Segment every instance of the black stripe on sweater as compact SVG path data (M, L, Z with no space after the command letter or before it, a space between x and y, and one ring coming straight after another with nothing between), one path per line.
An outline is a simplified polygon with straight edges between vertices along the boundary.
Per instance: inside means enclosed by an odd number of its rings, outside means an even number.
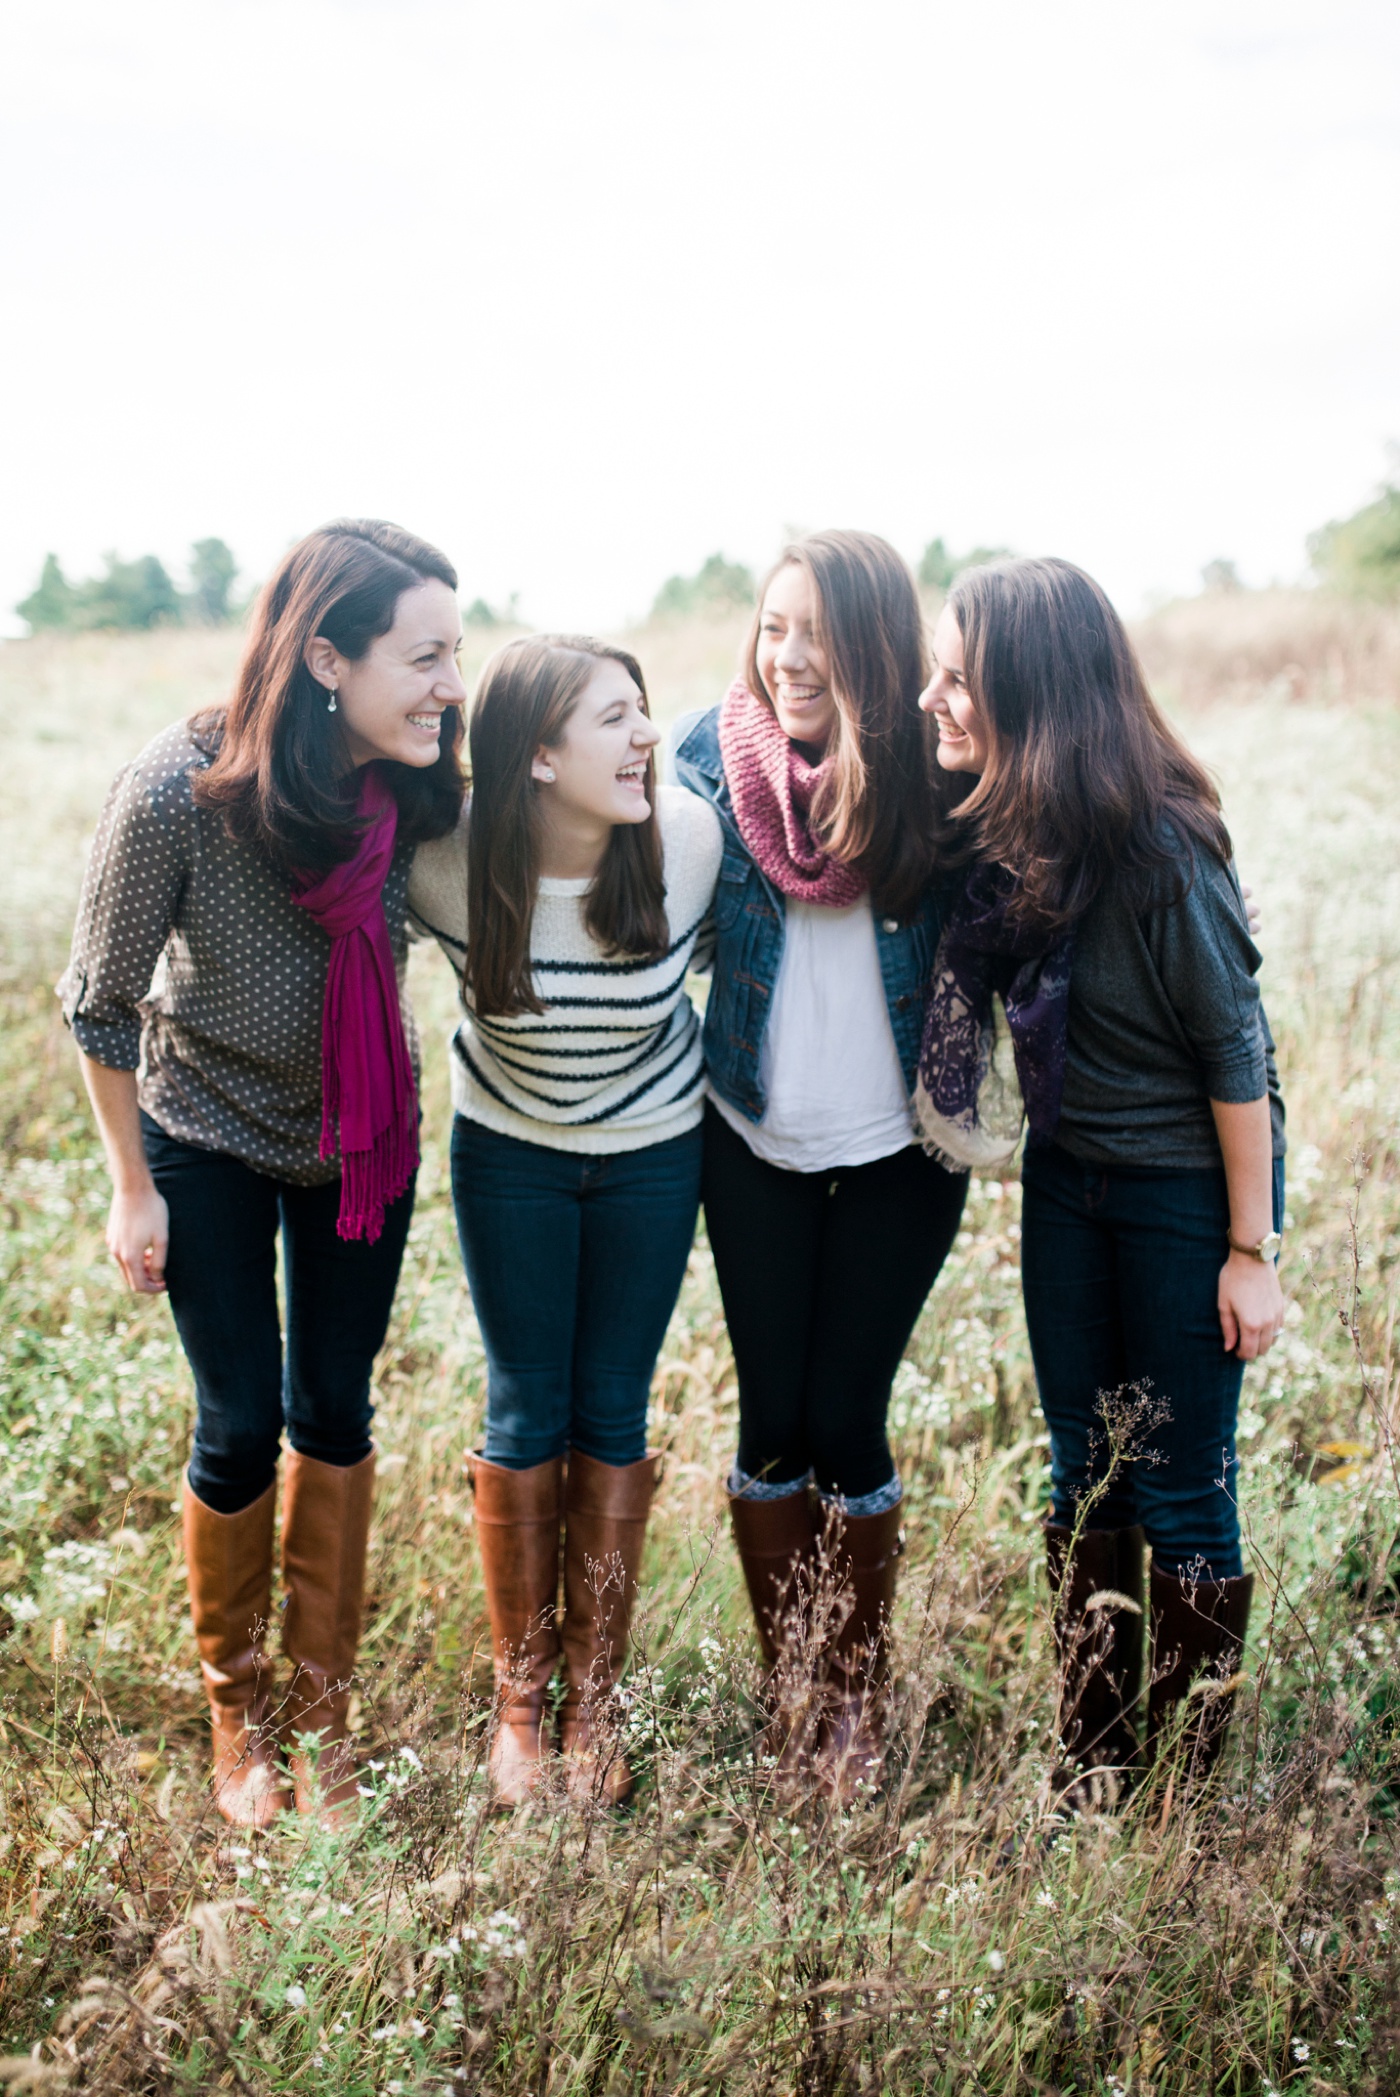
M663 964L695 938L704 919L704 913L665 948L654 955L620 959L610 955L599 961L550 960L531 956L531 973L543 971L563 973L580 973L601 972L634 973Z
M581 1128L610 1120L640 1099L656 1084L674 1071L698 1043L692 1040L678 1057L652 1080L637 1089L625 1099L582 1120L547 1122L541 1117L529 1116L480 1071L464 1044L459 1051L473 1078L486 1093L510 1112L523 1119L533 1119L540 1122L541 1127ZM685 1105L688 1091L698 1091L703 1081L703 1063L697 1069L693 1085L687 1085L672 1099L657 1104L676 1106Z
M628 1075L652 1059L656 1052L654 1045L648 1042L638 1054L615 1068L602 1073L591 1069L574 1071L558 1068L539 1069L496 1052L495 1061L501 1067L547 1083L574 1083L596 1087Z
M685 1049L662 1070L631 1094L611 1107L586 1118L576 1126L582 1127L613 1118L630 1107L643 1097L681 1064L689 1053L691 1044L687 1043ZM675 1099L664 1103L672 1105L680 1104L685 1099L685 1088ZM697 1087L703 1083L703 1061L695 1079Z

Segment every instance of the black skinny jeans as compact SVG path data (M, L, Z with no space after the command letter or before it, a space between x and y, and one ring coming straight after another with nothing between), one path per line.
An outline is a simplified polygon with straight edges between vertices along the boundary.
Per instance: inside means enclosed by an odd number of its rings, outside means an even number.
M383 1231L376 1243L341 1240L336 1231L341 1182L305 1188L262 1175L231 1155L203 1150L172 1138L143 1113L142 1128L148 1162L171 1219L166 1275L171 1311L196 1384L197 1413L189 1480L197 1497L220 1514L233 1514L256 1501L273 1481L284 1427L294 1450L329 1465L349 1467L370 1453L371 1373L385 1336L413 1209L413 1187L386 1209ZM276 1289L276 1241L281 1227L287 1316L285 1366Z
M706 1104L703 1202L740 1385L739 1468L767 1483L799 1482L811 1469L823 1494L857 1499L887 1486L895 1472L884 1426L893 1379L910 1335L957 1232L968 1185L967 1176L951 1174L915 1145L866 1164L803 1174L759 1159L711 1104Z

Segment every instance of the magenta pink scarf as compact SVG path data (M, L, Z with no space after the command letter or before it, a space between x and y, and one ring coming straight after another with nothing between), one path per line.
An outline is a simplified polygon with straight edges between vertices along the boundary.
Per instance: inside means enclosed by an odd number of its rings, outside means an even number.
M809 816L817 791L829 774L830 757L813 766L782 730L771 707L739 680L732 685L721 705L719 724L720 751L739 833L762 873L786 896L828 907L849 907L866 892L866 881L857 870L838 860L813 838Z
M353 857L295 894L294 899L332 939L323 1009L322 1048L323 1117L319 1156L326 1161L340 1153L342 1176L338 1231L341 1238L375 1241L381 1233L385 1206L407 1191L418 1163L418 1112L415 1081L401 1014L395 965L383 903L383 887L393 855L399 811L374 763L363 767L356 814L366 824Z

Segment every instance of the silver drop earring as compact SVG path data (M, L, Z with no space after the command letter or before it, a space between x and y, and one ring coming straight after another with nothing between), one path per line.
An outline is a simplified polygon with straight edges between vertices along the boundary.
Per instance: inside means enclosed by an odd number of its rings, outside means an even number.
M329 698L327 704L327 711L334 714L337 710L337 688L329 688Z
M554 783L556 779L555 771L550 767L546 766L541 768L539 776L540 780L545 783Z

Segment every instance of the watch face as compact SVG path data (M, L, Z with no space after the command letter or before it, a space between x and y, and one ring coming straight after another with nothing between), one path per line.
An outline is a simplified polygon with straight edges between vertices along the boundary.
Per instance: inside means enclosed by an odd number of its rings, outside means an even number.
M1260 1259L1266 1261L1274 1259L1280 1251L1281 1245L1281 1235L1276 1232L1272 1232L1263 1239L1258 1248L1258 1255Z

